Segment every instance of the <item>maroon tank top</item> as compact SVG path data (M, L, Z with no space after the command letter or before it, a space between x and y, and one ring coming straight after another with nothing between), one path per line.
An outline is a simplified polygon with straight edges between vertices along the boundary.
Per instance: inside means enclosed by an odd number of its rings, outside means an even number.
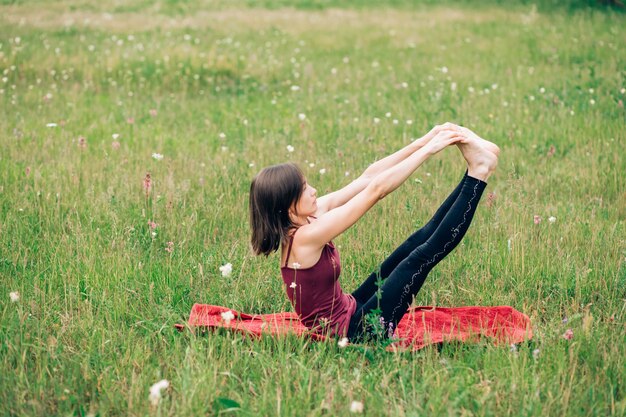
M311 267L306 268L287 266L296 229L290 239L285 265L281 267L281 273L287 294L295 311L299 316L303 324L316 333L343 336L347 334L350 320L356 309L356 301L352 295L343 293L338 280L341 270L339 254L332 241L326 244L317 263Z

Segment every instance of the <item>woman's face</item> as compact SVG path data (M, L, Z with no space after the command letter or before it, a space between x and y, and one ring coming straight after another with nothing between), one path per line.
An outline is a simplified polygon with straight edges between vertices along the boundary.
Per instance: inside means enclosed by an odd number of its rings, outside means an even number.
M299 217L303 217L313 215L317 210L317 190L310 185L305 178L304 183L304 190L296 204L297 213Z

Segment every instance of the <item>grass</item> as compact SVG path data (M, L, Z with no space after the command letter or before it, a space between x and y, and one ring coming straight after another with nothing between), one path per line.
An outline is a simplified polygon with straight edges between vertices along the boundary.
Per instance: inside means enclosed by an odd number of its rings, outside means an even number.
M347 415L352 401L362 401L365 416L480 415L625 415L626 197L625 120L626 56L622 53L623 17L609 10L535 8L521 3L506 8L491 2L476 8L461 4L384 7L362 1L355 9L317 1L320 7L288 8L285 2L200 2L121 2L63 1L43 7L36 1L3 2L0 8L0 141L0 241L1 415ZM184 322L194 302L216 304L253 314L291 310L280 279L277 258L254 258L248 248L247 193L251 178L264 166L289 160L299 163L320 195L343 186L369 165L446 120L466 125L502 148L499 166L486 191L496 194L493 206L482 203L462 244L430 274L414 305L510 305L530 316L536 337L516 351L489 343L436 345L414 353L392 354L374 346L340 348L334 343L318 343L294 338L251 340L224 331L208 334L177 333L172 325ZM336 240L342 254L342 287L350 292L414 229L425 223L464 172L463 159L454 148L427 161L406 184L371 210L358 224ZM149 386L165 377L171 384L157 408L148 401ZM231 261L234 274L222 278L218 267ZM153 186L148 196L142 186L148 172ZM569 327L575 332L572 341L561 337ZM18 303L8 299L13 290L21 294ZM158 223L153 237L147 221ZM161 162L150 157L155 152L165 155Z

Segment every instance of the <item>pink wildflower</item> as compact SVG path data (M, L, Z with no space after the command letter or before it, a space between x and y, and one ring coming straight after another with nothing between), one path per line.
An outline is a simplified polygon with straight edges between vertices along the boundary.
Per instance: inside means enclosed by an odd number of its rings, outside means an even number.
M127 123L130 124L134 124L135 121L133 117L128 117L127 119Z
M112 147L114 150L118 150L120 147L120 142L116 141L113 141L112 143Z
M548 151L547 155L548 157L552 157L555 153L556 150L554 145L551 145Z
M151 178L150 173L147 173L143 181L143 187L146 192L146 197L147 197L151 190L152 185L151 182Z
M158 114L156 109L150 109L149 112L150 116L154 117L158 116L156 115Z
M567 340L571 340L573 338L574 334L572 330L573 329L567 329L565 333L561 336Z
M534 224L536 225L540 224L541 220L541 217L538 215L534 215Z
M487 196L486 206L491 208L494 204L496 199L496 195L495 192L490 192Z
M78 146L82 149L86 149L87 145L86 138L82 136L81 135L78 139Z
M31 170L30 166L27 166L25 170L25 175L28 176L30 175Z
M165 249L168 253L172 253L174 248L174 243L172 241L168 241L170 242L167 242L167 247Z
M157 223L150 220L148 222L148 226L153 230L157 228Z

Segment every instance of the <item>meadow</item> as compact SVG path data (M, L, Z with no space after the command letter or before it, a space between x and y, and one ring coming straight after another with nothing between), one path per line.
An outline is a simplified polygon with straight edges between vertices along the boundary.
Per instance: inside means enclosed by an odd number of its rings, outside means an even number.
M355 414L354 401L370 416L626 416L626 111L625 14L612 9L491 2L354 2L220 1L66 0L54 2L0 0L0 362L0 416L226 415L249 416L335 416ZM185 322L193 303L217 304L252 314L291 310L278 269L278 256L254 257L249 249L248 194L251 179L264 166L287 161L298 162L320 195L346 185L371 164L446 121L463 124L501 147L500 161L462 245L432 271L413 305L509 305L527 314L533 323L534 339L518 346L495 345L489 341L431 346L417 352L390 353L375 345L339 347L335 341L319 343L294 337L250 339L223 330L208 334L175 331L173 325ZM453 146L428 160L409 180L335 241L342 256L342 288L352 292L405 237L428 220L465 171L464 159ZM157 404L149 401L150 387L162 378L170 382ZM225 277L219 268L229 262L233 271Z

